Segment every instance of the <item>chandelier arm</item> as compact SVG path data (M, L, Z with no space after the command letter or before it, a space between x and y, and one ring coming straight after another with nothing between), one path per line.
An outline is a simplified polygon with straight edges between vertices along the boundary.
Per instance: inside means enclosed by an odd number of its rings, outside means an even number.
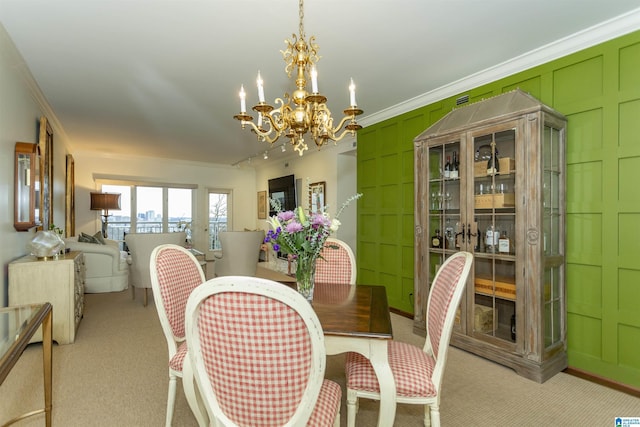
M348 134L355 136L356 132L353 130L347 129L343 129L342 133L337 137L333 138L331 138L334 142L334 144L343 139Z
M334 134L340 131L346 123L347 121L351 120L355 122L355 116L346 116L342 118L342 119L339 123L335 128L331 129L331 133ZM338 139L331 138L337 141ZM342 139L342 138L343 137L339 138Z

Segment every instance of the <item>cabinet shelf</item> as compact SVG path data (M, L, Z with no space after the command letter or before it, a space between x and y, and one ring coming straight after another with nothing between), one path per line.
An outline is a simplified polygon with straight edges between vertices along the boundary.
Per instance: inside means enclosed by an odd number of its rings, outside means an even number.
M508 277L496 276L494 281L492 277L483 275L476 275L474 282L474 289L475 293L488 296L494 296L498 298L515 301L516 297L516 287L515 278Z

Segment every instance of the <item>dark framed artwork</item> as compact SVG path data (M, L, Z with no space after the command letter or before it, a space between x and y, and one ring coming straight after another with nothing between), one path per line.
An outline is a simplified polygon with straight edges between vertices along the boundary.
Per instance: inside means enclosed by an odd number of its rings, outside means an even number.
M267 215L267 191L260 191L257 193L258 215L258 219L266 219Z
M40 117L39 136L39 143L41 154L41 181L42 187L40 195L41 199L41 219L43 230L48 230L50 225L53 224L53 133L51 125L45 116Z
M326 192L326 182L322 181L309 184L309 209L310 213L321 213L324 209L326 197L325 190Z
M70 237L75 236L75 166L73 156L69 153L66 157L66 178L65 199L66 203L65 210L66 211L65 218L65 236Z

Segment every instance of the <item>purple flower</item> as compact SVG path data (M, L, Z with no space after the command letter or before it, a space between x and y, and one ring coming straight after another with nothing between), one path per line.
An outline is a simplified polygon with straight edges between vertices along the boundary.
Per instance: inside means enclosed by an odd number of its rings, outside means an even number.
M285 231L289 233L294 233L299 232L303 230L303 228L301 224L297 222L292 222L288 224L287 224L285 228Z
M278 216L277 216L279 221L284 222L288 221L294 218L295 216L294 212L292 211L286 211L278 214Z
M320 214L313 214L310 221L313 228L316 229L322 226L326 227L330 225L330 222L324 215Z
M272 246L274 251L278 252L280 249L280 245L275 243Z

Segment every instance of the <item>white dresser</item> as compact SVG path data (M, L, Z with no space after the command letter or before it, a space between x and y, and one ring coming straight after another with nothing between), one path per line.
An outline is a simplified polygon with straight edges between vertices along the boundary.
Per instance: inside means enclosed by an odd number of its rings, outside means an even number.
M83 252L70 252L65 255L53 260L39 260L34 256L25 256L10 263L8 267L9 285L8 291L9 305L18 305L34 303L50 302L53 307L53 340L60 345L74 342L76 331L83 316L85 276L84 257ZM43 340L39 330L30 341L35 342Z

